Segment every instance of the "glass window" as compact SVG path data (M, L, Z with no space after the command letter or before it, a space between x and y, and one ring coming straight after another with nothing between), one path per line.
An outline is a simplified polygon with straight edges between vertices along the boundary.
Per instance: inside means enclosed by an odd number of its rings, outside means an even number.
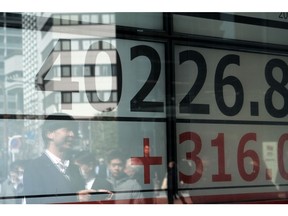
M73 103L80 103L81 102L80 97L80 93L78 92L73 92L72 95L72 99Z
M72 93L70 92L62 92L62 103L72 103Z
M52 74L53 73L55 77L61 77L61 67L57 66L53 66L55 67L52 67L52 72L53 70Z
M111 72L111 66L109 65L102 65L102 76L111 76L112 75Z
M111 40L105 40L105 43L102 43L102 49L103 49L107 50L112 49Z
M70 16L71 22L70 21L71 25L75 25L79 24L79 15L75 14L74 14Z
M90 66L85 66L84 69L84 76L86 77L93 76L92 67Z
M71 43L71 50L76 51L76 50L80 50L79 43L79 41L77 40L72 40Z
M64 25L69 25L70 23L70 16L68 15L62 15L61 18L61 24Z
M102 23L105 24L112 24L111 20L112 22L113 20L111 18L111 14L102 14Z
M62 74L61 72L63 78L64 77L71 77L71 66L70 65L68 66L62 66L61 68L62 72L61 70Z
M96 92L92 92L92 101L95 102L99 102L99 98Z
M82 24L89 24L90 22L90 15L88 14L85 14L81 15L81 20Z
M83 73L82 70L82 66L77 65L73 65L72 68L72 76L75 77L81 77Z
M113 91L112 90L112 95L111 99L112 97L112 102L116 102L117 100L117 92Z
M88 50L90 46L91 42L88 40L83 40L82 43L83 50Z
M62 45L62 50L65 51L71 50L71 44L69 40L63 40L61 41Z
M101 76L101 70L102 66L98 65L96 65L95 68L95 76Z
M92 92L86 92L87 101L85 97L84 98L84 102L92 102Z
M124 13L117 13L115 14L116 18L116 24L122 26L126 26L138 28L163 30L164 29L163 24L163 13L148 13L150 12L142 13L128 13L122 12Z
M112 76L117 76L117 65L113 64L111 64L112 74Z
M11 178L24 170L11 170L15 162L30 160L25 166L24 178L26 203L73 203L82 201L96 203L189 203L212 203L287 202L288 156L288 136L287 132L288 118L288 12L270 13L189 13L151 12L145 13L77 12L49 13L0 13L0 53L0 189L23 178ZM101 175L112 182L125 182L125 185L111 185L106 181L107 189L114 194L94 194L88 197L76 196L82 189L97 189L97 178ZM6 202L20 203L24 201L12 184L8 194L0 193L0 203ZM123 151L113 160L109 160L114 150ZM169 175L175 181L168 188L166 179ZM62 163L58 165L59 160L52 161L55 150ZM113 172L113 167L121 168L121 176ZM92 184L87 176L95 177L97 171L96 183ZM119 177L129 175L128 182ZM176 197L171 191L178 191Z
M111 97L111 92L104 91L103 94L103 101L107 101L105 102L109 101L110 95Z
M100 42L98 41L92 41L92 42L90 46L91 49L94 50L99 50L100 48Z
M91 16L91 23L94 24L98 24L99 22L99 15L97 14L91 14L90 18Z
M56 42L58 41L53 41L54 46L54 50L57 51L61 51L61 43Z

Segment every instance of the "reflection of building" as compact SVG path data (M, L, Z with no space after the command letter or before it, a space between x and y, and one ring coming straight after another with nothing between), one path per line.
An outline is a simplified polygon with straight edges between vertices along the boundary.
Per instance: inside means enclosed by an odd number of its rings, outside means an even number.
M36 15L32 13L24 13L23 16L23 76L24 90L23 88L24 94L24 114L31 115L35 114L36 109L39 103L37 103L38 99L38 95L34 93L34 87L33 83L35 79L35 75L37 72L38 63L37 59L38 55L37 44L37 30ZM34 122L27 122L27 126L31 126L28 124L34 124Z
M33 117L34 115L41 114L39 111L42 110L41 101L42 100L39 96L39 94L35 94L35 85L34 81L38 66L38 43L37 36L38 38L37 23L37 18L35 13L23 13L23 28L22 32L23 42L23 101L23 113L28 116L30 115ZM28 153L27 157L33 157L38 154L41 150L41 146L35 144L36 141L38 144L37 138L40 136L38 132L39 132L40 124L37 119L32 118L32 119L27 118L24 122L25 130L24 135L26 139L27 147L30 149ZM33 134L33 138L29 138L31 133Z
M22 59L22 15L17 13L2 13L2 17L4 24L1 32L3 37L1 37L3 44L3 49L1 48L1 52L3 55L3 60L1 55L1 60L0 74L3 79L1 79L1 85L5 90L5 95L1 95L6 99L1 105L2 113L7 114L8 109L10 114L15 114L23 112L23 90L21 82L14 82L18 80L21 81L23 76Z
M0 67L0 74L3 75L4 69L4 65L3 61L6 57L10 57L14 55L17 55L22 54L22 15L19 13L0 13L0 58L1 62Z
M21 85L6 82L12 79L22 78L22 14L10 13L0 13L0 75L1 89L2 91L0 97L0 113L4 114L8 109L10 113L22 112L23 103L22 98L23 97ZM0 130L0 136L3 137L4 136L3 132L5 131L2 123Z
M21 84L14 84L7 81L14 79L22 78L22 15L19 13L0 13L0 84L1 88L0 97L0 113L1 115L9 113L21 113L23 110L23 95L22 88ZM0 153L1 157L0 166L1 173L0 174L0 179L6 175L8 159L8 137L17 134L21 134L22 130L21 123L14 121L9 121L1 118L0 123Z
M22 63L22 55L16 55L6 59L5 62L5 95L4 106L6 106L4 112L0 113L11 114L23 114L23 85L22 78L23 74ZM23 121L14 118L10 118L5 120L5 129L6 137L10 137L17 135L23 135L23 125L24 127Z
M6 59L5 62L5 86L7 98L6 104L7 106L7 110L9 110L9 113L16 114L22 114L23 112L23 83L22 81L23 77L22 56L23 55L16 55L14 56Z
M26 157L33 157L41 151L42 145L35 145L40 136L41 121L37 120L39 116L57 112L65 112L77 117L90 118L106 111L116 110L118 97L117 92L117 73L116 66L117 62L115 32L115 13L109 13L53 14L47 13L0 13L0 80L1 84L0 99L0 114L23 114L28 117L20 123L14 119L7 121L0 120L0 139L5 143L13 135L21 134L25 139L26 145L31 147ZM83 124L82 136L91 138L87 131L91 130L91 125ZM4 143L0 151L5 149Z
M77 14L23 13L23 100L24 104L23 111L25 115L37 116L50 114L56 112L64 112L72 115L76 117L90 118L100 114L104 111L115 109L118 100L117 95L116 62L115 22L114 14L110 13L96 14L89 13ZM36 119L27 119L25 122L25 134L32 131L37 132L42 124ZM86 137L90 136L87 132L91 128L87 124L83 125L82 135ZM33 150L35 154L41 151L40 146L33 146Z
M64 111L74 116L79 116L79 113L88 117L94 116L106 110L113 109L116 107L117 97L116 60L115 43L115 25L114 14L101 14L85 13L83 14L44 14L47 18L44 23L45 18L41 17L42 26L38 26L41 30L41 46L39 50L43 65L42 69L47 66L48 71L41 71L37 81L39 85L43 87L45 97L44 102L45 113L50 113L58 111ZM52 58L52 63L47 61ZM98 51L106 51L102 54ZM45 79L51 81L42 81ZM49 68L52 64L53 68Z

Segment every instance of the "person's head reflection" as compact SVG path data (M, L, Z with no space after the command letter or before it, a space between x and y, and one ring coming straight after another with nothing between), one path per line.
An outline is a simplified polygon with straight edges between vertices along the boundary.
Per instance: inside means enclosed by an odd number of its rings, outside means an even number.
M50 115L46 118L42 128L42 135L46 149L56 156L62 159L66 158L71 149L73 148L75 136L77 135L77 125L75 122L73 117L67 114L61 113L56 113L58 114L54 114Z

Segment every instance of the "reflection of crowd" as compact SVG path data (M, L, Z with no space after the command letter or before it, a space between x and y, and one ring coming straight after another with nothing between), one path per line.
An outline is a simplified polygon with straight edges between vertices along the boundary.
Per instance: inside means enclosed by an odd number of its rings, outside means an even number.
M47 117L42 127L42 133L45 149L41 156L28 162L26 166L23 179L25 200L26 204L35 203L66 203L87 202L104 203L102 202L115 203L143 203L143 196L141 191L141 187L134 175L130 176L125 173L125 168L126 158L122 157L122 153L116 149L108 153L106 163L103 158L96 160L95 156L90 152L81 152L74 154L73 148L78 127L72 116L62 113L58 113Z
M81 202L104 203L134 203L138 204L155 202L155 197L159 196L161 184L161 178L158 177L157 172L153 172L151 183L145 185L142 161L135 162L135 158L131 159L124 156L123 152L118 149L114 149L110 151L98 158L90 151L74 151L75 137L78 132L78 125L71 116L63 113L59 113L48 116L45 120L42 127L42 135L45 149L39 157L26 162L25 166L17 161L11 164L7 179L1 184L0 191L0 203L76 203ZM178 187L173 185L168 186L166 182L166 186L162 185L162 189L168 192L167 194L177 194L172 199L178 199L177 192L168 190ZM176 174L172 166L168 171L165 179L170 179L169 184ZM150 151L147 146L144 146L144 156L149 156Z
M1 199L0 200L0 204L19 204L24 202L23 195L23 181L24 165L24 161L15 161L11 163L8 174L7 179L1 184L0 189L0 195Z
M139 163L133 163L130 158L125 157L122 151L118 149L113 149L105 154L98 158L90 151L74 151L75 138L78 132L78 126L76 121L69 115L62 113L58 113L47 116L42 126L42 135L44 143L44 152L37 158L26 161L25 166L16 162L11 164L8 177L1 185L0 190L0 203L24 203L31 204L54 203L76 203L80 202L99 203L125 203L142 204L147 201L147 193L152 199L155 194L150 184L144 184L144 175L142 167ZM157 183L159 186L159 179Z

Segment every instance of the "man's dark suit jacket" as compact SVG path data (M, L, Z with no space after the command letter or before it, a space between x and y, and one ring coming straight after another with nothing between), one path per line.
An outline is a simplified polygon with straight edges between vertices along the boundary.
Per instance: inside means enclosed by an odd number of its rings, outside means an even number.
M70 164L65 173L70 177L70 181L65 177L51 161L46 154L42 154L38 159L33 160L25 167L24 174L24 194L26 197L26 204L35 203L62 203L77 202L77 198L76 193L81 190L85 189L85 184L84 180L81 175L78 167L70 162Z

